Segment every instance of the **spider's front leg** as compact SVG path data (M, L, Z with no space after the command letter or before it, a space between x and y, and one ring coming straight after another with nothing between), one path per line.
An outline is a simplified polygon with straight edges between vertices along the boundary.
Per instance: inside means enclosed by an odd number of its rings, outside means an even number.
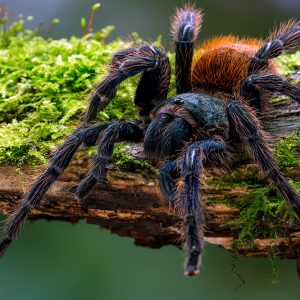
M178 94L187 92L192 90L191 81L191 67L193 58L194 48L194 44L201 27L202 19L202 15L201 10L196 10L192 5L188 5L181 9L177 9L176 13L172 20L171 28L171 32L175 41L175 47L176 59L175 63L176 71L176 89Z
M3 255L8 247L15 238L19 231L22 225L25 221L31 210L39 205L48 190L55 181L62 173L66 169L75 153L81 144L88 146L94 145L100 133L109 126L109 123L105 123L100 125L95 125L87 127L81 127L77 128L65 142L58 148L45 171L40 175L24 198L22 199L14 213L6 220L0 244L0 257Z
M193 276L198 274L204 242L203 237L203 230L205 224L201 198L201 194L202 184L201 180L204 172L203 164L208 160L221 162L223 160L225 151L225 143L213 140L205 140L196 142L189 146L182 158L167 164L160 169L160 186L162 191L173 204L180 207L184 220L185 241L188 254L184 266L184 274L187 276ZM175 180L179 178L178 194L175 190Z
M150 110L152 109L153 105L166 98L167 96L171 74L171 70L169 60L165 53L156 47L148 46L141 46L139 47L126 49L119 52L113 56L108 75L97 85L93 93L84 121L88 123L95 119L99 110L104 108L110 101L116 93L116 89L119 84L128 78L136 75L142 73L140 81L137 88L134 103L143 110L143 115L147 115Z
M227 109L228 118L232 135L238 137L246 146L248 151L252 155L262 171L271 179L279 192L288 203L292 206L298 217L300 217L300 199L296 192L289 184L287 180L280 171L275 159L270 148L266 134L262 129L258 120L253 112L241 101L235 100L228 104Z
M77 189L76 193L76 197L78 198L82 208L87 209L87 198L90 192L97 182L100 182L104 180L106 171L106 166L113 152L115 143L119 141L134 141L139 142L143 137L143 128L139 127L139 126L132 122L117 122L119 123L114 123L107 127L98 142L98 152L93 164L93 165L88 174L81 182Z
M54 182L59 177L69 164L75 152L82 143L88 146L95 144L101 131L109 126L112 123L91 126L87 124L96 118L98 111L108 104L115 94L118 84L130 77L142 72L142 78L138 87L142 92L144 85L153 83L153 92L149 95L144 95L141 91L136 94L136 99L144 99L144 102L139 100L140 107L144 108L151 109L154 104L162 100L166 97L168 91L170 76L170 66L168 58L161 50L151 46L142 46L124 50L119 52L113 57L108 75L97 86L92 96L83 124L78 127L56 152L45 171L41 174L10 217L5 222L0 243L0 257L3 255L8 247L17 235L32 209L38 207L46 193ZM90 177L80 185L78 192L79 198L87 194L95 182L100 173L104 170L105 161L110 155L110 149L100 149L96 164L92 173L94 177ZM126 139L126 134L130 132L122 129L116 130L117 138L107 133L104 136L111 138L115 141L121 139ZM132 123L129 127L136 130L134 139L139 137L142 130ZM145 82L144 77L151 78L156 82ZM100 172L97 168L98 163L100 166ZM84 186L84 183L88 184L88 188ZM105 144L110 145L110 140ZM112 126L108 131L113 130ZM119 128L123 128L121 124Z

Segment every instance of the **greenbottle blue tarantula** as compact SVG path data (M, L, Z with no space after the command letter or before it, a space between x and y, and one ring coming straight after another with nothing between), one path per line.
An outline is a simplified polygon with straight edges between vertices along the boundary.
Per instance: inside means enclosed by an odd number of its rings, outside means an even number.
M290 83L278 75L275 63L271 60L285 51L294 49L300 42L300 23L292 20L284 24L265 41L254 39L242 39L232 36L217 37L203 43L194 55L194 45L202 22L201 11L187 5L184 9L178 9L172 23L172 34L175 40L176 64L176 83L177 95L167 99L171 72L169 60L162 50L148 45L138 46L118 52L112 58L108 74L103 81L98 84L91 98L90 104L83 123L73 132L56 152L46 169L32 186L15 211L6 222L0 247L0 257L4 254L8 246L14 239L32 209L38 206L49 188L68 166L76 150L83 144L87 146L98 144L98 153L88 174L80 183L77 189L76 196L83 207L87 206L87 197L96 183L104 179L106 166L113 152L115 143L119 141L143 141L145 157L155 163L160 169L159 179L161 191L171 203L181 207L187 256L184 267L185 275L192 276L198 273L204 243L203 238L204 217L201 199L202 180L204 169L207 165L221 167L225 165L230 149L238 142L242 142L260 168L273 182L279 192L300 217L300 198L280 171L273 156L265 133L257 116L265 114L270 96L276 92L289 96L300 104L300 88ZM140 115L143 122L127 121L98 124L89 124L96 118L97 114L115 95L118 84L130 77L142 73L137 87L134 102L140 109Z

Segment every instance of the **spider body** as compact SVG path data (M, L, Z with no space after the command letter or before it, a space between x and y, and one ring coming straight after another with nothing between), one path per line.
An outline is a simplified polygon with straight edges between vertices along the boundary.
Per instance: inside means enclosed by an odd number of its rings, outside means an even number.
M205 137L209 138L216 134L221 138L228 139L228 121L226 113L226 105L224 101L211 95L200 93L183 93L170 98L155 106L151 112L151 122L145 133L144 146L145 154L148 159L157 163L158 165L176 155L184 148L186 144L190 143L194 140Z
M48 166L24 197L15 211L6 222L0 247L0 256L4 254L7 248L16 236L31 210L39 205L48 189L68 166L76 150L82 145L89 146L97 144L98 151L91 169L77 187L76 196L83 209L88 209L88 196L95 184L105 179L106 166L113 152L115 143L119 141L140 141L144 143L145 156L159 167L159 177L160 189L167 199L178 208L182 216L184 236L187 255L184 267L184 275L191 276L198 274L204 242L203 238L205 223L202 205L202 193L205 168L210 165L217 168L228 167L228 156L235 154L229 149L242 143L264 174L270 178L280 194L293 208L298 217L300 217L300 198L278 168L266 135L257 116L263 116L266 112L269 97L275 93L281 93L300 103L300 88L292 84L278 75L273 59L285 51L294 49L300 42L300 22L290 21L283 25L265 41L253 39L239 39L232 36L218 37L203 43L194 56L194 46L202 21L201 11L187 5L184 9L177 10L172 23L171 29L175 42L176 66L176 85L177 95L167 98L171 72L169 60L162 50L148 45L138 46L120 51L113 56L107 76L99 83L91 97L90 104L82 124L70 135L53 156ZM99 110L104 108L115 95L119 83L140 72L141 76L136 91L134 102L140 109L141 122L131 121L109 122L101 124L90 124L96 117Z

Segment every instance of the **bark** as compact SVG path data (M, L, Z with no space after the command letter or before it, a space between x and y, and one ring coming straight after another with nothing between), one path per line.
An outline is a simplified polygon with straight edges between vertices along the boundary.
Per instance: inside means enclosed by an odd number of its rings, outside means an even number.
M74 197L74 192L80 180L86 172L91 160L78 156L49 191L40 206L32 211L31 218L61 219L65 221L74 222L83 219L92 224L97 224L121 236L129 236L134 238L136 244L151 247L159 247L170 244L179 245L181 240L181 218L160 194L157 179L153 176L145 176L138 172L121 171L114 165L109 166L107 181L97 185L89 198L89 208L88 213L82 210ZM17 202L30 187L41 171L43 167L34 168L27 166L18 171L14 166L4 165L0 167L0 209L5 215L12 212ZM239 215L239 210L222 204L206 204L205 209L207 225L205 232L207 242L215 244L230 250L233 246L233 240L238 234L234 229L220 226L227 221ZM240 248L236 249L240 254L251 256L263 256L271 254L286 258L300 258L300 224L289 228L289 237L274 239L256 239L254 247L250 249ZM300 106L291 100L273 105L273 113L268 117L265 128L270 135L273 143L300 128ZM206 188L204 192L204 201L209 198L235 200L247 194L248 187L233 187L221 189ZM258 169L254 164L236 161L235 167L229 172L250 175L256 174ZM290 178L299 178L300 168L291 168L285 175ZM213 178L227 178L217 171L213 170L208 172L207 176ZM140 145L131 145L130 152L135 155L140 155Z

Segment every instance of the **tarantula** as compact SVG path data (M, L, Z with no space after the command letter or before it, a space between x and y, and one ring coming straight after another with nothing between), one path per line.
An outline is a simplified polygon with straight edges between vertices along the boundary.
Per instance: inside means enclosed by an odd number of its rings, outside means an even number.
M161 191L172 204L181 207L187 256L184 266L185 275L192 276L198 273L204 243L203 239L204 215L201 200L204 168L209 165L220 167L225 166L230 149L242 142L262 171L272 180L278 191L300 217L300 198L279 170L270 148L267 136L258 117L265 114L270 96L276 92L289 96L300 104L300 88L290 83L278 75L275 64L272 60L284 51L294 49L300 41L300 23L292 20L282 25L265 41L247 38L241 39L234 36L220 36L204 42L194 54L195 42L202 23L202 12L191 6L187 6L177 10L172 22L171 31L175 41L176 63L176 85L177 95L167 99L171 70L168 57L162 50L148 45L137 46L117 52L112 58L108 74L103 81L98 84L93 93L83 122L66 140L54 155L45 171L41 174L14 212L6 222L0 247L0 257L4 254L8 246L14 239L32 209L38 206L49 188L68 166L75 152L82 144L86 146L98 144L98 152L92 167L77 188L76 195L83 208L87 208L87 197L96 183L105 180L106 166L113 152L115 143L119 141L143 141L145 157L160 167L159 180ZM97 114L115 95L118 84L130 77L142 73L137 87L134 102L139 108L142 122L131 121L109 122L98 124L89 124L96 118Z

